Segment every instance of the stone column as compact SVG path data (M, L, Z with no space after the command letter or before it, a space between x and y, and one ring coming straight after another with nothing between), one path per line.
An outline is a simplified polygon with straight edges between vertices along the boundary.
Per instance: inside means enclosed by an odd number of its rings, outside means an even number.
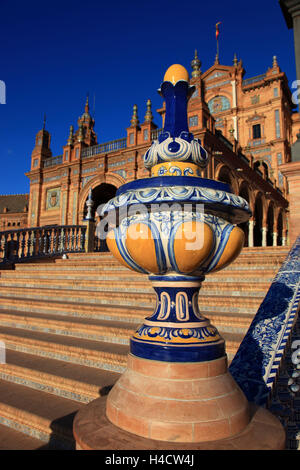
M277 239L278 235L277 232L273 232L273 246L277 246Z
M254 245L254 220L249 220L249 226L248 241L248 245L249 247L253 247Z
M262 227L262 246L265 247L267 246L267 227Z

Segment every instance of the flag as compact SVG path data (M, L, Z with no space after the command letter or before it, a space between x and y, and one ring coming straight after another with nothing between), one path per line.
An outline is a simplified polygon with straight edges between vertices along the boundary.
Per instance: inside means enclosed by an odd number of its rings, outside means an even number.
M216 25L216 39L218 39L219 33L219 26L218 25L222 23L220 22L219 21Z

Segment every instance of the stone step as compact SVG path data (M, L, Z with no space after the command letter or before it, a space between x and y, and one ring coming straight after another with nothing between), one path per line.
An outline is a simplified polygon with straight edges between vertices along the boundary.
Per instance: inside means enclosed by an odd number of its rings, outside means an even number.
M134 332L138 325L131 323L116 321L101 320L85 318L71 318L53 315L47 315L43 313L32 313L13 311L9 311L0 309L0 324L1 326L21 329L58 335L74 337L103 342L129 345L129 338Z
M59 448L69 450L74 449L74 440L72 430L72 426L74 417L77 412L84 404L79 402L60 397L29 388L25 386L0 380L0 424L4 425L14 430L20 431L32 438L37 439L45 443L49 443L49 447Z
M6 426L0 424L0 451L11 451L15 450L20 451L45 450L49 450L49 446L44 442L36 438L30 436L13 428ZM15 426L18 427L16 422Z
M97 277L88 271L63 271L59 270L55 271L46 271L6 271L0 273L0 280L6 280L33 279L66 280L82 281L85 280L93 283L110 281L125 282L132 282L141 284L145 284L145 286L150 286L151 282L146 275L136 273L132 273L129 277L125 271L108 271L105 273L98 274ZM255 283L261 285L268 286L272 281L277 270L268 271L270 276L264 276L261 278L254 274L250 273L246 276L241 277L239 273L234 273L229 276L224 274L224 270L219 272L206 275L203 285L216 282L221 283L229 283L250 284Z
M102 281L116 281L120 284L124 282L133 282L144 283L150 287L151 283L147 275L140 274L128 271L115 270L108 270L101 272L83 268L80 270L66 269L30 271L32 270L4 271L0 272L0 280L35 279L42 279L57 280L65 279L95 282ZM259 285L262 284L266 285L271 283L278 269L264 269L260 271L246 271L241 274L239 270L228 272L222 271L206 275L205 280L202 285L204 286L212 282L225 283L255 284Z
M4 341L6 348L30 354L57 360L99 368L116 372L123 372L127 361L127 356L129 349L127 345L97 341L68 336L57 335L43 332L32 331L10 327L0 326L0 340Z
M136 290L135 292L110 290L92 291L64 289L57 289L49 287L45 288L16 287L12 286L6 287L0 287L0 299L4 297L12 297L22 299L31 299L33 298L47 301L55 299L61 302L75 302L89 304L92 309L94 305L106 304L130 306L134 307L141 304L147 307L153 306L156 301L155 293L151 290ZM219 291L213 292L203 290L199 300L199 305L206 307L212 305L238 308L257 309L264 297L264 292L235 292L225 291L225 294Z
M116 317L115 321L99 319L93 319L86 317L71 317L67 315L56 315L43 312L32 312L12 310L0 308L0 324L1 326L41 332L59 335L75 337L97 341L128 345L130 336L134 333L138 326L143 321L142 317L137 323L130 323L126 322L126 318ZM225 312L206 312L206 317L222 332L235 332L245 334L254 316L245 314L237 316L236 314Z
M155 302L155 296L152 295L151 300L147 305L143 296L141 304L136 298L135 301L115 299L108 295L107 298L97 299L97 302L93 303L88 302L81 298L77 300L73 297L51 296L46 296L41 293L34 295L29 293L25 296L17 293L15 288L13 293L4 291L0 289L1 293L0 298L0 308L4 309L11 308L18 309L18 305L22 305L21 311L26 307L27 311L36 312L42 310L46 312L50 311L59 315L63 315L68 314L74 316L80 316L111 320L116 319L121 314L129 322L138 322L140 318L143 318L153 313ZM227 297L223 296L206 295L199 300L200 311L205 315L208 312L230 312L236 314L255 314L259 306L263 299L263 296L250 298L238 296Z
M0 364L0 379L6 381L22 385L34 389L84 403L88 403L94 399L106 395L120 376L120 374L115 372L69 363L56 360L7 349L6 354L6 364Z
M128 292L137 292L154 293L151 283L147 278L130 280L120 278L112 276L111 278L105 279L80 279L80 289L85 290L102 292L106 290L111 290L112 283L116 283L119 292L126 290ZM28 275L23 278L20 274L18 277L4 278L0 277L0 287L31 287L33 288L46 287L54 289L65 289L78 290L78 279L74 278L68 279L62 276L58 279L54 277L44 277L34 278ZM246 295L253 295L253 292L266 292L271 282L262 282L258 283L253 280L252 282L226 281L222 282L216 279L206 279L202 286L200 295L205 295L206 291L217 294L220 290L224 293L231 292L231 295L239 295L240 292L246 292Z

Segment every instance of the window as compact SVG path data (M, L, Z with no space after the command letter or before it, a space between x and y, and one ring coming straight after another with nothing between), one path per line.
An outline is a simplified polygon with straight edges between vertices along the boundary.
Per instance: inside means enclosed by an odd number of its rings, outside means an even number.
M143 135L144 141L147 141L148 139L148 129L144 129Z
M69 153L68 150L66 150L65 155L65 160L67 161L69 157Z
M79 156L79 148L76 148L75 155L76 160Z
M195 116L191 116L189 119L189 127L193 127L198 126L198 117L197 115Z
M133 145L134 143L134 133L130 133L129 136L129 141L130 145Z
M273 91L273 95L274 97L278 97L278 89L276 86Z
M252 126L252 129L253 139L257 139L261 138L261 128L260 124L256 124Z
M38 159L34 159L33 165L34 167L38 166Z
M281 153L277 153L277 161L278 165L281 165L282 163L282 154Z

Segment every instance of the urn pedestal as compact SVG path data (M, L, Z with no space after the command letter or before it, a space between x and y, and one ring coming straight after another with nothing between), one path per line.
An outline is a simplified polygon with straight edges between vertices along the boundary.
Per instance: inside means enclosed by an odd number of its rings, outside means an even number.
M144 155L145 168L151 169L151 177L127 183L118 190L115 198L107 203L102 212L110 218L111 226L107 236L107 244L112 254L129 269L148 275L157 296L157 302L153 314L145 319L130 340L130 351L127 368L107 396L90 403L77 414L74 423L74 434L78 449L191 449L284 449L285 435L281 424L267 411L250 404L228 371L225 344L217 329L199 312L198 295L206 274L223 269L237 257L244 245L244 232L236 225L249 220L251 214L247 201L233 194L227 184L200 177L201 171L207 165L209 156L199 141L189 131L187 124L187 103L194 87L189 86L187 70L177 64L167 70L160 91L166 102L166 114L164 131Z

